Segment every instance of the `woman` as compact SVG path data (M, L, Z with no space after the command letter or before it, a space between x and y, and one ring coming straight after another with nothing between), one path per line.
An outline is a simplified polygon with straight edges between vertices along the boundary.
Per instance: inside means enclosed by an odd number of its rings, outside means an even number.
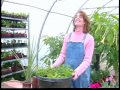
M69 65L74 69L74 71L72 75L73 75L72 86L74 88L88 88L90 83L90 65L91 63L94 50L94 40L93 36L88 33L90 29L89 27L90 23L90 22L85 12L81 11L79 11L75 16L73 21L74 27L73 32L69 34L66 34L64 38L64 42L62 47L61 52L58 58L55 62L55 63L51 65L52 69L54 67L56 67L64 63L64 64Z

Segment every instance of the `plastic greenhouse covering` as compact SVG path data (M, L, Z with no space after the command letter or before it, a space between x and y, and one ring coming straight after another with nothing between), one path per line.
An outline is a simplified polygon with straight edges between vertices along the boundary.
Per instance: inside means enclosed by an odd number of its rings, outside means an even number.
M119 18L119 0L1 0L1 10L4 10L10 12L15 12L17 13L22 12L28 14L29 14L29 21L30 37L31 39L34 38L34 40L38 40L38 36L40 31L42 30L42 36L46 35L55 36L61 33L66 33L68 32L66 31L71 32L73 28L72 22L72 19L78 10L80 10L80 9L86 12L89 16L90 17L93 13L96 10L101 7L100 11L98 12L107 12L108 14L112 14L118 16ZM46 22L44 22L46 17L48 13L49 12L50 12L46 20ZM45 53L41 54L39 55L41 56L45 54ZM44 52L45 49L46 48L42 48ZM41 50L40 54L42 52Z

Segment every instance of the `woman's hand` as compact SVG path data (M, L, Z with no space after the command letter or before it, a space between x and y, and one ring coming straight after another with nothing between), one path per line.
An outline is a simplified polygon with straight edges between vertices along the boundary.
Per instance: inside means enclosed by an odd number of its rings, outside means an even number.
M79 77L78 76L77 72L74 71L72 74L72 79L75 80Z

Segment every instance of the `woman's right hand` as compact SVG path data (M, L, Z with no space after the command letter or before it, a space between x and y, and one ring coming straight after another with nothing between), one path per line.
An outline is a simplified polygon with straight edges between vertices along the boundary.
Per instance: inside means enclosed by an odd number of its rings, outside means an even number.
M78 76L77 72L74 71L72 74L72 79L75 80L79 77Z

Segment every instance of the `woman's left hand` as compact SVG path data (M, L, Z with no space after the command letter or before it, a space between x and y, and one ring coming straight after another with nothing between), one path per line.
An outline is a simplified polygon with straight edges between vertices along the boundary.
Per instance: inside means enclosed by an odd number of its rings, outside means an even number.
M72 79L75 80L78 78L78 74L74 71L72 74Z

